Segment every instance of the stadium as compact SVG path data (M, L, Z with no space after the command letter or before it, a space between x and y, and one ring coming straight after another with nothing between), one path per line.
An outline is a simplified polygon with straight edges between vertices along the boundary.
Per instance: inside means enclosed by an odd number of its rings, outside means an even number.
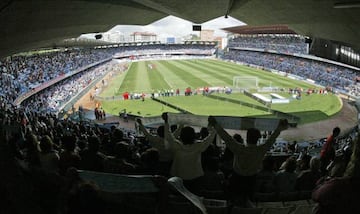
M0 3L2 30L0 45L1 155L1 168L5 175L0 182L0 213L119 213L334 213L357 213L357 202L353 197L359 188L358 165L358 145L360 71L358 31L353 30L359 3L306 1L302 4L291 5L279 0L280 7L264 4L257 0L243 1L229 1L221 5L215 1L186 2L136 1L117 2L105 1L72 2L67 4L34 1L32 5L17 0ZM192 31L201 31L199 39L175 42L175 38L167 38L166 42L157 41L155 33L132 32L133 41L113 42L105 41L106 33L99 33L116 24L148 24L171 14L200 24L219 16L230 16L246 21L249 25L221 28L228 36L220 40L196 23ZM93 39L72 39L80 34L96 32ZM98 19L89 15L89 11L104 15ZM207 12L197 13L193 11L204 7ZM269 20L269 9L275 13ZM322 7L321 15L313 15ZM342 199L336 199L335 194L342 195ZM298 8L306 13L298 14ZM84 25L86 19L91 25Z

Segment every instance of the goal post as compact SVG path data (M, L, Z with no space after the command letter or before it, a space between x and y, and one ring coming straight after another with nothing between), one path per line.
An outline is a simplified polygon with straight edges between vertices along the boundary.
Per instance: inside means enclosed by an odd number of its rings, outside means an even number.
M237 89L258 89L258 78L254 76L234 76L233 79L233 87Z

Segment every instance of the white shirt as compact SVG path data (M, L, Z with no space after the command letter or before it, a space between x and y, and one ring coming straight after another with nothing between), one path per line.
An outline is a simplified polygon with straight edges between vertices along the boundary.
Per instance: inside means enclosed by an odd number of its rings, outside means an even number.
M202 141L191 144L185 145L180 141L174 137L172 133L169 132L169 126L166 122L165 127L165 137L169 142L173 142L170 147L174 153L173 161L170 173L172 176L176 176L181 178L185 180L191 180L200 177L204 175L204 173L201 162L201 153L205 151L209 145L214 139L216 132L211 131L208 137L207 137Z

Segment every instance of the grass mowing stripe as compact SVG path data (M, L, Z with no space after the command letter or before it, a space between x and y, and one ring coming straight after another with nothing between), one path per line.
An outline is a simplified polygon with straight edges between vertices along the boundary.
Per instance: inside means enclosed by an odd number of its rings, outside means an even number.
M263 72L262 70L248 67L243 65L237 64L231 62L227 62L218 60L206 60L207 63L217 65L215 66L220 66L220 67L229 69L231 72L236 74L243 73L246 75L250 75L261 76L257 73L259 72Z
M207 67L210 71L214 72L217 76L222 77L222 79L226 79L226 81L229 81L228 84L232 85L233 78L235 73L235 71L230 71L229 69L225 69L219 66L210 64L208 63L204 60L197 62L198 67L199 66L203 66Z
M245 77L250 76L257 77L259 81L258 83L260 87L269 86L269 83L272 83L273 78L266 80L267 78L267 76L260 73L258 69L255 73L253 69L245 69L245 67L240 65L236 65L236 67L227 67L222 63L223 64L216 63L218 64L213 64L209 63L209 65L212 65L216 67L222 72L228 74L230 79L231 79L231 84L232 86L233 77L236 76L243 76ZM207 60L207 62L210 61L215 61L213 60Z
M198 71L195 73L194 71L194 74L201 73L201 76L207 80L211 85L216 86L225 86L232 85L232 79L229 78L229 77L219 74L220 73L216 70L213 70L213 69L205 65L199 65L198 60L183 60L182 63L192 68L196 71ZM196 76L200 77L199 75Z
M263 78L264 80L264 73L262 73L263 71L256 69L257 70L248 67L236 64L233 64L236 66L233 66L229 67L228 65L229 63L220 62L216 61L217 63L216 62L215 66L220 67L221 70L226 73L230 75L232 79L235 76L253 76L258 78L260 83ZM216 60L208 60L206 62L214 61ZM265 74L265 78L266 80L266 76Z
M164 89L172 88L171 87L166 81L164 77L160 71L158 70L161 69L157 67L154 61L149 61L149 63L153 64L156 66L151 69L148 68L148 74L151 85L151 89L153 90Z
M180 79L179 78L174 72L167 67L163 65L160 62L162 61L155 61L155 64L157 69L159 73L160 74L164 77L164 81L166 81L168 85L172 88L176 89L177 88L182 88L182 89L188 86L188 85L184 80ZM160 89L162 88L157 88Z
M193 75L188 71L182 70L184 69L178 66L177 67L175 60L171 61L161 61L160 63L166 67L174 73L180 79L187 83L187 86L183 86L186 88L187 87L197 88L199 85L204 86L202 85L207 85L207 83L198 78Z
M138 92L138 93L147 91L148 93L151 86L149 78L149 73L147 70L147 65L146 67L147 62L145 61L140 61L136 63L138 63L136 75L136 81L134 82L135 86L135 91L132 92Z
M185 77L190 79L192 83L191 86L192 87L197 87L201 86L202 87L206 85L211 85L209 84L211 83L207 82L209 78L204 78L204 74L201 73L184 64L183 65L183 60L176 60L178 61L173 61L173 65L181 69L186 72L184 75ZM197 81L194 81L195 80Z
M203 60L199 62L199 65L204 66L206 66L212 68L212 70L216 70L219 75L221 75L227 78L231 79L231 86L232 84L232 80L234 76L238 76L239 74L239 68L237 69L233 69L225 68L224 66L217 64L207 63L215 60Z
M125 77L120 87L119 88L118 95L123 93L127 91L134 91L135 89L135 84L133 84L137 81L136 78L137 74L136 74L138 71L138 63L132 63L131 67L128 70L125 74Z
M214 66L218 69L225 73L229 74L232 81L234 76L253 76L258 78L259 82L259 86L268 86L269 81L266 81L267 77L266 79L267 75L261 72L263 72L264 71L249 69L245 69L248 68L240 65L236 65L235 67L227 68L223 65L226 65L227 64L220 62L216 64L211 64ZM216 61L214 60L206 60L206 63L210 64L212 63L207 63L211 61ZM269 78L268 80L276 81L277 79Z

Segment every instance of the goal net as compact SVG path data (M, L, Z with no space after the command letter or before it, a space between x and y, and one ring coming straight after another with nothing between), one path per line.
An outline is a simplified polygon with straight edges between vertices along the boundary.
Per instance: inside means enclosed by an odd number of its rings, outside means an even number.
M233 79L233 87L237 89L249 90L250 89L258 89L258 78L253 76L234 76Z

